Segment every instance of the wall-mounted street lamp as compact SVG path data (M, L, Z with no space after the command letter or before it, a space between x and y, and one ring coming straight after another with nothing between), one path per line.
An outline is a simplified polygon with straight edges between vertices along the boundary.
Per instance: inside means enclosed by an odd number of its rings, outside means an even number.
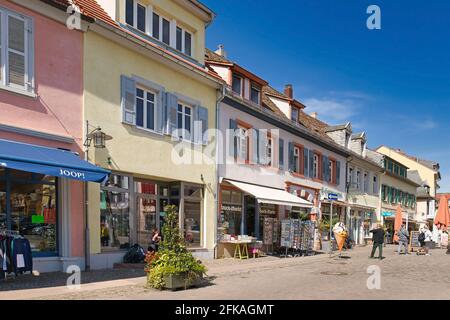
M89 121L86 121L86 136L83 145L86 148L85 153L85 160L88 161L89 157L88 158L89 149L93 141L94 147L102 149L106 147L106 141L112 140L112 137L104 133L99 125L96 127L89 124ZM90 270L90 236L89 217L88 210L89 212L88 202L89 195L88 190L88 185L86 182L84 185L85 211L85 266L86 270Z
M101 127L94 127L94 129L86 135L86 139L83 145L87 148L91 146L92 142L94 142L94 147L97 148L105 148L106 146L106 141L111 140L113 140L111 136L106 134L102 131ZM87 128L89 131L89 125L87 122Z

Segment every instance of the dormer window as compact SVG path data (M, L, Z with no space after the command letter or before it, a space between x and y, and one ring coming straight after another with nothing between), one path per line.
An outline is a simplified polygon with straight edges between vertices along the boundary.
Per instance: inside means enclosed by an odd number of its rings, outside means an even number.
M179 26L177 22L161 15L150 6L147 6L137 0L126 0L125 7L125 20L126 24L144 33L169 46L173 47L179 51L189 56L192 56L192 33ZM171 25L175 25L177 27L172 32Z
M251 101L252 101L257 104L260 104L260 89L257 85L253 84L251 86L251 92L250 97Z
M232 91L235 93L239 95L242 95L242 78L236 75L233 75L232 82Z
M294 122L298 123L299 121L299 109L295 107L291 107L291 120Z

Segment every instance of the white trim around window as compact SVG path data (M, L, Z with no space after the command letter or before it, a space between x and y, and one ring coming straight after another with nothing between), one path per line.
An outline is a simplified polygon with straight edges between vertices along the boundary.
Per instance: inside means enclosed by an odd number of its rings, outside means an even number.
M0 36L0 88L8 90L19 94L23 94L31 97L35 97L34 88L34 44L33 19L0 6L0 25L1 29Z
M177 114L177 118L178 130L182 130L179 133L179 138L183 140L191 141L193 136L194 111L194 107L183 102L178 100Z

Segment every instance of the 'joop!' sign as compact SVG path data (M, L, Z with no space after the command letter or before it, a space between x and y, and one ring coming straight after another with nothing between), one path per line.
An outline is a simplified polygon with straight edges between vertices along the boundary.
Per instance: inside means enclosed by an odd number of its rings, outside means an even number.
M60 175L63 176L78 179L85 179L85 174L81 172L74 171L65 169L60 169Z

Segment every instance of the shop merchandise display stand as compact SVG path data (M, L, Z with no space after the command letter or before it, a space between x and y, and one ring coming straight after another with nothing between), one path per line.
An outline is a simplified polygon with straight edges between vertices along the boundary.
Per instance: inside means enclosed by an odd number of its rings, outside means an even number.
M0 236L11 237L19 237L24 238L20 235L19 231L13 230L2 229L1 231L0 229ZM17 275L14 273L9 273L6 271L4 271L5 276L4 280L6 280L9 278L17 279ZM2 267L1 265L0 267Z

